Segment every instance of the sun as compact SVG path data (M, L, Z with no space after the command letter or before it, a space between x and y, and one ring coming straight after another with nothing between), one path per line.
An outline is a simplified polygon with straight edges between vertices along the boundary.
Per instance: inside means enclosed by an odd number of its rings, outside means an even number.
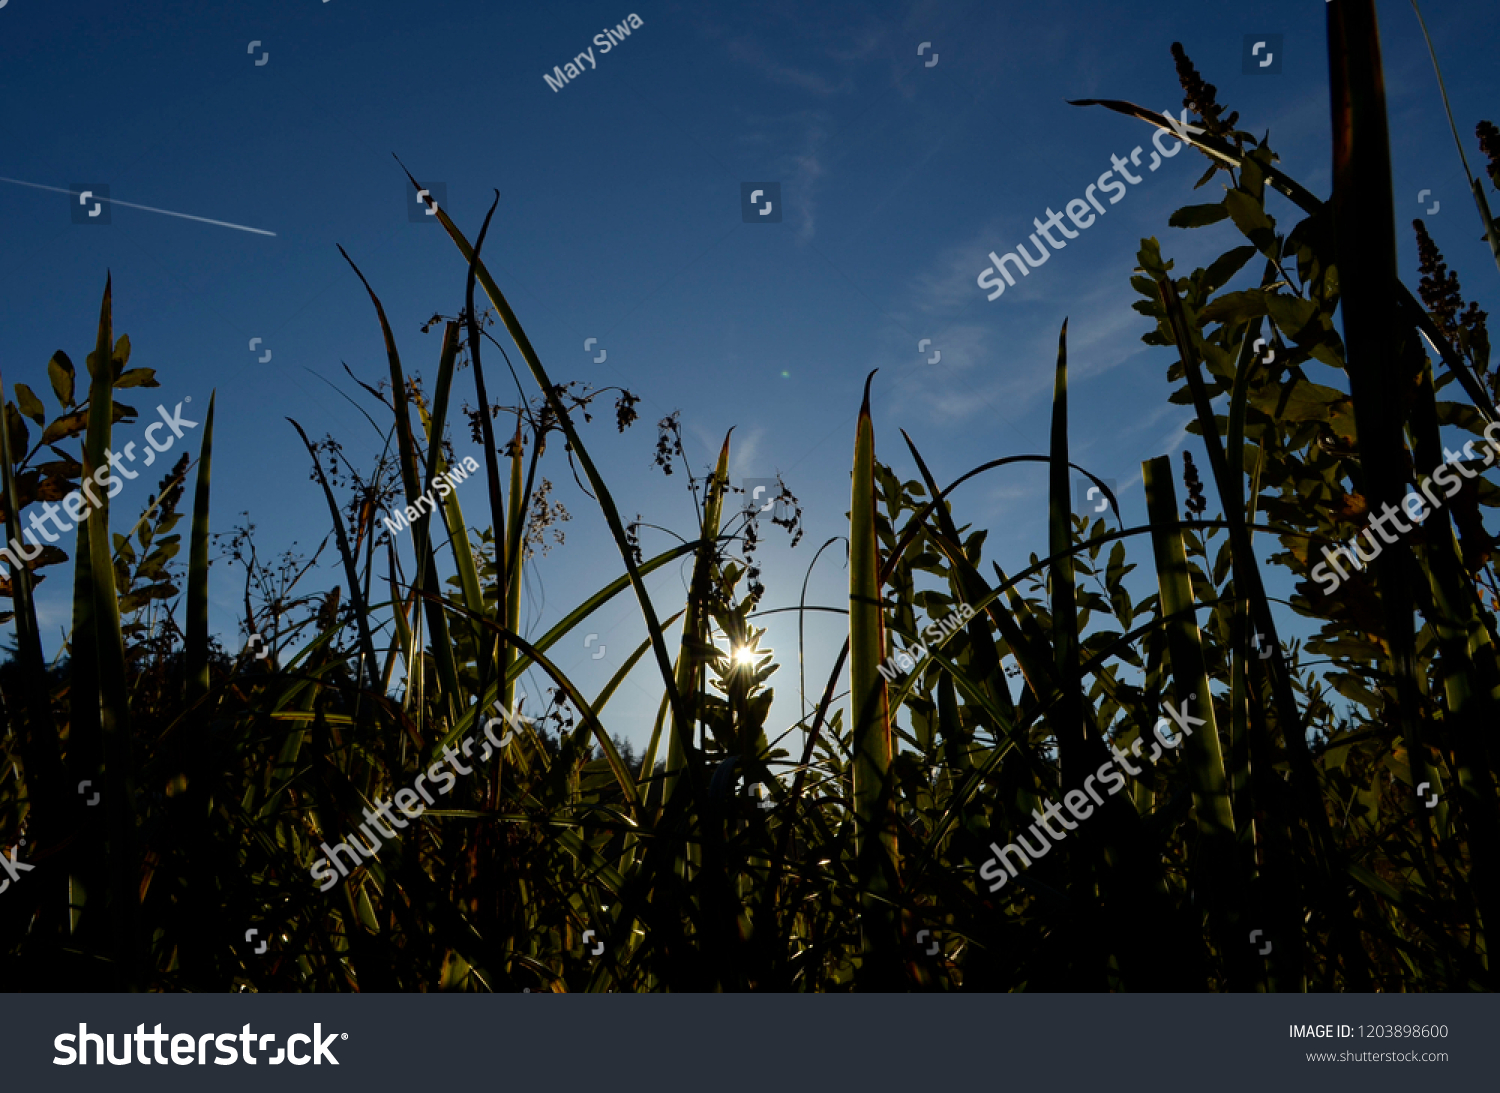
M756 650L749 646L739 646L733 651L732 658L734 665L738 666L742 666L750 664L754 661L757 655Z

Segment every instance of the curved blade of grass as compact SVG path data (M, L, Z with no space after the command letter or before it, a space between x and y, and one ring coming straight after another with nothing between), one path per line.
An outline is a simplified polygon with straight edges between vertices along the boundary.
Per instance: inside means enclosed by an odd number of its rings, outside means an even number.
M497 604L496 617L514 631L520 631L520 583L524 558L521 546L522 527L519 512L526 504L517 493L516 469L520 456L520 415L518 410L516 443L512 451L512 484L509 509L504 505L494 428L482 365L482 343L475 304L476 267L499 199L497 194L485 217L470 258L466 281L464 317L478 405L480 438L483 443L487 491L491 516L491 532L495 555ZM514 651L502 642L498 646L499 674L502 681L501 698L503 709L513 709L514 689L509 680L509 670L515 661ZM481 643L478 653L479 690L483 692L487 684L494 646ZM539 456L542 439L538 437L535 455Z
M591 489L628 573L652 641L657 666L670 700L676 722L686 728L690 724L680 691L676 685L674 666L653 604L636 565L626 531L612 497L579 435L569 413L510 305L478 255L444 210L434 202L430 207L449 234L490 298L543 394L547 398ZM422 190L415 178L406 172L414 187Z
M992 703L1006 715L1006 720L995 727L1003 731L1015 718L1014 706L1001 664L982 615L977 613L967 625L971 643L972 672L982 681ZM951 557L963 560L953 562L964 603L971 605L990 592L987 583L963 555L961 547ZM902 435L931 497L938 497L941 492L925 461L909 436L902 429ZM962 541L947 504L940 503L933 508L944 536L955 545ZM960 731L957 720L948 722L954 731Z
M947 499L958 487L982 474L1006 465L1021 463L1050 463L1051 457L1046 455L1025 455L999 458L976 466L952 482L911 517L891 553L882 564L881 575L882 584L889 581L906 552L921 533L938 505ZM1113 493L1103 481L1081 466L1069 463L1069 468L1083 475L1099 488L1108 499L1118 520L1119 507Z
M216 393L212 393L204 422L195 490L189 561L185 648L189 701L205 695L209 687L208 591L210 526L209 514L212 441Z
M500 615L513 632L520 632L524 552L522 544L524 529L524 512L529 502L522 483L522 425L518 414L510 467L511 472L506 515L506 536L502 537L498 530L494 532L497 569L503 554L508 582L500 603ZM516 663L516 652L508 645L502 647L500 663L503 681L502 700L509 709L514 696L515 675L511 672ZM628 576L620 585L621 590L629 584Z
M406 673L409 679L416 668L411 659L411 652L414 648L411 628L407 615L407 603L412 602L401 595L397 572L394 537L389 537L387 541L388 581L391 597L392 616L395 630L395 641L402 654Z
M1498 267L1500 267L1500 234L1490 210L1482 185L1472 174L1455 122L1433 43L1429 34L1417 0L1411 0L1411 4L1417 17L1431 58L1447 117L1470 189L1480 214L1485 236Z
M640 659L650 649L650 641L648 637L629 655L595 698L593 705L596 714L602 711L609 700ZM664 620L664 626L671 626L686 613L681 611Z
M340 246L340 251L363 284L376 310L387 354L397 439L398 459L408 507L413 507L425 491L418 464L404 374L395 340L382 304L360 269ZM450 725L456 720L460 710L457 669L445 616L432 609L429 602L426 617L430 632L429 644L441 684L440 698L446 705ZM424 512L411 526L416 553L416 585L435 593L440 590L431 551L430 512ZM451 357L457 353L457 325L450 323L445 329L442 357L448 360L447 367L451 374ZM372 689L378 688L378 664L371 662ZM353 597L359 597L359 584L352 584L350 590ZM356 573L351 557L349 570L352 581ZM341 550L345 539L340 529Z
M578 605L534 643L536 648L544 652L554 645L609 600L632 585L630 577L625 575L616 579ZM456 725L460 732L470 728L478 716L478 712L494 702L504 686L511 685L524 673L525 665L518 662L509 669L505 680L492 682L487 685L478 702L461 715ZM700 545L695 541L678 545L642 563L638 571L643 576L696 551Z
M648 636L626 659L595 698L593 708L596 714L602 713L608 701L631 671L650 648L650 640ZM634 774L638 785L650 776L654 768L654 759L663 718L658 716L640 771ZM640 837L639 832L631 831L626 835L621 851L621 868L623 872L626 865L636 860L636 850ZM654 812L660 800L652 800L649 790L643 807L647 813ZM665 626L671 626L686 613L678 612L663 622Z
M322 470L316 451L301 426L293 419L287 418L302 438L312 460L316 476L325 494L334 526L337 544L343 561L362 652L367 668L371 693L379 693L378 665L368 619L368 606L363 600L358 575L337 501Z
M428 458L423 481L425 492L431 492L438 475L450 470L443 456L443 441L458 343L458 323L452 322L445 325L445 334L430 412L427 416ZM478 573L456 489L451 487L443 500L449 535L449 544L453 554L460 589L466 604L473 611L484 613L484 603Z
M513 632L489 619L473 614L460 605L423 593L430 599L434 599L441 609L466 616L474 623L492 631L505 640L513 643L527 661L539 667L558 684L578 711L581 719L601 748L626 800L632 807L632 822L639 822L641 803L633 777L623 763L613 741L603 727L594 710L573 682L563 673L538 649ZM462 729L455 729L434 747L434 753L462 736Z

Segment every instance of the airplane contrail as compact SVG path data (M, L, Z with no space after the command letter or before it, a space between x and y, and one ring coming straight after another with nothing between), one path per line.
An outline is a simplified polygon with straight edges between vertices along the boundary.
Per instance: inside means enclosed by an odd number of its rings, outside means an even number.
M127 207L234 229L252 233L275 237L276 233L223 221L101 197L97 197L96 200ZM37 189L66 194L74 194L72 190L0 177L0 182L9 183Z

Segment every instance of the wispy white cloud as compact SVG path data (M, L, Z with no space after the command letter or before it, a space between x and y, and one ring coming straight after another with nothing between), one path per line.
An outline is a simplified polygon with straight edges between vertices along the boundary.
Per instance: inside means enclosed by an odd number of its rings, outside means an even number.
M830 116L822 110L808 109L781 115L753 115L746 118L746 132L738 141L741 148L764 163L764 173L757 176L781 181L786 220L797 224L796 233L799 241L810 240L815 233L819 193L828 170L823 152L833 130Z
M735 430L731 452L731 477L736 480L743 477L765 477L765 467L762 461L761 442L767 431L764 427L756 426L747 428L742 427Z
M819 183L825 172L819 153L827 138L827 129L820 122L808 126L804 134L803 151L796 157L791 175L791 186L782 192L785 200L789 194L795 202L794 206L800 219L797 236L800 241L811 239L816 229L816 215Z
M881 25L868 24L856 29L840 40L835 40L828 48L829 56L836 61L844 63L866 60L886 47L887 33Z
M812 71L793 67L772 56L752 37L742 36L728 40L727 51L732 58L756 69L763 78L774 84L793 87L822 96L833 96L851 93L854 89L854 82L847 71L834 80Z
M980 242L961 242L948 247L911 278L905 305L892 316L907 330L934 339L925 357L893 337L893 347L877 365L897 370L902 402L924 408L932 419L956 425L988 416L1007 424L1030 448L1045 440L1046 425L1035 416L1050 403L1061 318L1068 316L1070 373L1076 382L1097 377L1132 361L1143 347L1136 339L1149 328L1145 318L1130 308L1137 295L1128 284L1108 282L1081 293L1079 278L1054 274L1055 289L1039 277L1033 285L1019 284L1007 293L1030 288L1034 299L1010 299L1004 308L984 298L974 279L988 259L983 241L995 238L999 230L991 223L977 233ZM926 359L935 348L942 359L929 367ZM1065 251L1053 258L1079 260Z

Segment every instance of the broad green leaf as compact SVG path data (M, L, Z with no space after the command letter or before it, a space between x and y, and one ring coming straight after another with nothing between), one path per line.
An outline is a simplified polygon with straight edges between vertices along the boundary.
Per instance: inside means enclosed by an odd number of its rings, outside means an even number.
M1225 194L1224 206L1238 228L1256 247L1263 254L1272 259L1279 258L1279 245L1276 237L1274 222L1267 214L1262 205L1249 195L1239 190L1230 190Z
M1172 213L1169 219L1169 226L1181 228L1196 228L1219 222L1230 215L1223 203L1184 206Z
M160 385L155 379L155 370L148 368L137 368L124 371L115 379L113 386L117 388L136 387L159 387Z
M54 392L59 401L64 408L73 405L75 371L71 362L65 353L59 350L50 359L47 366L48 375Z
M47 426L42 435L42 443L51 443L78 435L88 426L88 409L82 409L59 417Z
M1200 289L1205 297L1217 291L1230 281L1257 252L1254 246L1243 246L1232 249L1221 256L1207 267L1199 284ZM1148 290L1154 293L1155 287L1153 283Z
M1265 296L1268 313L1279 329L1300 345L1315 342L1322 336L1324 330L1317 303L1312 300L1295 297L1279 292L1268 292Z
M1204 306L1198 314L1204 323L1215 322L1233 326L1267 314L1266 293L1259 289L1252 289L1223 294Z
M28 386L18 382L15 386L17 404L22 415L31 419L38 425L45 423L45 410L41 402Z

